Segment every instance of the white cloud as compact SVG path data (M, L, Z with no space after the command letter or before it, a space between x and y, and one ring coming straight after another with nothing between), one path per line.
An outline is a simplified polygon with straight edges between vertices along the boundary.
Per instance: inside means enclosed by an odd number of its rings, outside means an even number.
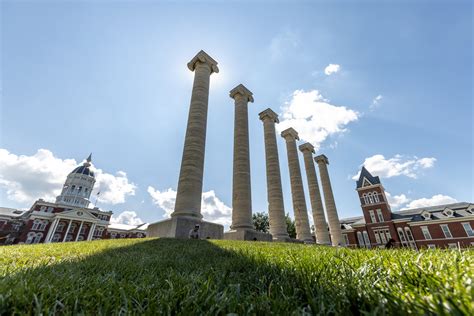
M221 224L227 226L231 224L231 208L223 203L216 195L214 190L210 190L202 193L201 208L201 212L205 220ZM176 199L176 191L170 188L164 191L159 191L149 185L148 190L147 190L151 197L154 204L165 211L165 217L169 217L174 210L174 207Z
M116 216L112 216L111 221L111 223L116 224L121 224L132 225L136 226L141 224L143 223L142 219L138 217L137 213L134 211L125 211Z
M411 201L408 205L406 205L405 209L419 208L424 207L454 203L458 202L456 199L446 195L438 194L436 195L435 195L430 198L422 198L415 200Z
M403 175L412 178L417 178L422 168L423 169L432 168L437 159L432 157L428 158L417 158L416 156L407 158L397 154L393 158L387 159L382 154L378 154L373 156L366 158L363 164L368 171L373 175L385 178L389 178ZM353 181L359 179L360 171L352 177Z
M392 196L389 192L385 192L385 194L390 205L393 210L397 210L398 209L403 205L409 202L411 200L404 194L396 195Z
M269 48L271 61L275 61L281 58L286 54L298 47L300 42L299 35L295 32L291 30L286 30L276 35L273 39L272 38Z
M6 191L8 199L29 206L36 199L41 198L51 201L59 194L67 176L78 164L74 159L61 159L54 156L52 152L46 149L40 149L32 156L21 155L19 156L12 153L5 149L0 149L0 187ZM100 169L95 169L96 173L96 177L95 192L100 188L101 192L99 201L103 203L113 204L124 203L126 196L134 195L136 186L128 180L125 172L119 171L115 176L107 173Z
M333 74L339 72L341 68L340 65L336 64L329 64L329 65L325 67L324 72L328 76Z
M381 95L377 95L372 101L371 105L369 107L370 110L372 111L379 107L380 105L380 103L383 98L383 96Z
M286 128L293 127L299 134L300 138L313 144L317 151L321 144L328 136L345 132L347 124L358 119L359 113L343 106L330 105L329 101L323 98L319 91L313 90L306 92L302 90L297 90L293 92L291 100L282 107L283 112L281 118L281 123L276 126L280 132Z

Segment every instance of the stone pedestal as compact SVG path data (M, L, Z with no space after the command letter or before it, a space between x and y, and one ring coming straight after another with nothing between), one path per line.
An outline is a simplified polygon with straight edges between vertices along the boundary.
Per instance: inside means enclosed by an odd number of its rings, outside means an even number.
M281 136L285 139L287 148L288 163L289 167L291 187L296 230L297 234L297 238L306 243L314 243L310 229L306 203L301 174L296 145L296 140L299 140L298 133L293 128L289 128L281 132Z
M224 239L229 240L236 240L257 241L263 241L270 242L274 239L273 238L271 234L259 232L255 230L245 230L241 229L243 230L232 230L224 233Z
M196 224L200 225L199 233L201 239L223 239L224 235L224 229L222 225L201 220L194 217L183 216L179 216L150 224L147 229L147 237L153 237L172 238L189 239L189 232L194 228Z

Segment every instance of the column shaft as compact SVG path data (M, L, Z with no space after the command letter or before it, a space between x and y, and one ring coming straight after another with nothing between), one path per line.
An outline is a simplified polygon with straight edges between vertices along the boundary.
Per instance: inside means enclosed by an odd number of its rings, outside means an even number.
M321 197L315 168L313 160L312 152L308 150L304 150L303 153L308 185L309 192L315 228L315 232L316 240L318 244L330 244L330 240L329 235L328 228L324 214L324 211Z
M175 210L172 216L177 216L181 215L202 218L201 211L201 200L203 180L203 175L207 118L209 89L211 69L210 65L200 62L196 62L195 73L186 133L176 199Z
M234 139L233 168L233 185L232 204L233 208L232 213L232 222L231 229L254 229L252 221L251 190L250 167L249 144L248 115L248 98L237 93L235 97Z
M321 180L321 184L323 189L324 197L328 220L332 243L332 246L345 245L342 235L340 223L338 216L334 198L330 180L327 165L327 160L319 159L315 161L317 161L320 173Z
M278 119L275 113L269 109L267 109L274 117L264 116L266 111L260 113L260 117L263 122L264 130L265 153L266 161L267 191L270 232L275 240L279 240L284 241L289 239L287 228L283 197L278 151L275 127L275 123Z
M289 135L284 139L286 140L287 152L290 176L291 187L296 228L297 232L297 238L305 242L313 242L311 235L306 204L301 174L296 145L296 138Z

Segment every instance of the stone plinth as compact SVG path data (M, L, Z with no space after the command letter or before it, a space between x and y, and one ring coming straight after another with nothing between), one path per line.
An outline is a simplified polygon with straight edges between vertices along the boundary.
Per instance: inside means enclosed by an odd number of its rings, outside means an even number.
M271 242L273 239L272 235L267 233L259 232L255 230L230 230L232 231L225 232L224 235L224 239L229 240L236 240L257 241L262 241Z
M190 230L194 228L196 224L200 224L200 239L223 239L224 235L224 229L222 225L201 220L193 217L183 216L179 216L150 224L147 229L147 236L152 237L173 238L188 239Z

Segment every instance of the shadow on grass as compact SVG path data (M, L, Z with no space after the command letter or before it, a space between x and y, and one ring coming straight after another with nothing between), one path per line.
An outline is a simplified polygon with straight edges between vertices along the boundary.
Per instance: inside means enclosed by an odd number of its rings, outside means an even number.
M243 314L358 314L363 311L395 314L404 310L396 309L396 298L393 307L381 298L388 297L374 290L371 281L361 284L360 279L348 284L345 276L339 271L330 272L333 267L326 266L331 259L321 260L316 268L311 258L297 257L291 254L280 260L268 260L262 247L279 248L269 244L246 243L261 250L250 251L243 247L239 249L225 249L212 242L202 240L148 239L127 246L109 249L71 261L20 270L7 276L0 280L0 314L135 314L174 314L191 315L200 314L225 315L230 313Z

